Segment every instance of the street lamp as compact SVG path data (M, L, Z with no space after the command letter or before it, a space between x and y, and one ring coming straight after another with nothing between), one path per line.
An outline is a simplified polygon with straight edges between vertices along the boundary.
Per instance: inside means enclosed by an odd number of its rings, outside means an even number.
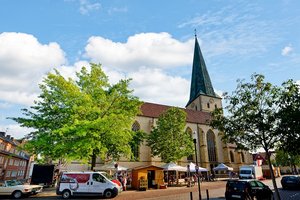
M197 150L196 145L197 141L195 137L193 140L195 151L196 164L195 169L197 175L198 189L199 196L199 200L202 200L201 194L200 183L200 177L198 173L199 169L197 155ZM195 136L196 138L196 132L194 132Z

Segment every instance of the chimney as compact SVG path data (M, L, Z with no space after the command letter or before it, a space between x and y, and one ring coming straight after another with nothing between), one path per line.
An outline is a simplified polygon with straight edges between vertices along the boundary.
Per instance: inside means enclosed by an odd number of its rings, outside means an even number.
M5 137L5 132L0 132L0 137Z

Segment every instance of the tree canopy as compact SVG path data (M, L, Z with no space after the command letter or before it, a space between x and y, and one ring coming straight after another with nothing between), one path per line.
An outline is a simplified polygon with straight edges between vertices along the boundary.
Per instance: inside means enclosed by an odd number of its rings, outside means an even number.
M276 154L275 161L276 165L283 166L290 166L293 173L297 173L297 169L296 166L300 166L300 156L299 154L295 155L285 152L282 150L276 150Z
M160 115L157 121L157 126L153 128L147 140L148 145L151 149L152 155L155 156L160 156L163 162L176 162L183 157L193 154L193 142L191 136L185 131L186 119L186 113L182 109L173 107L167 110L167 111Z
M117 159L121 156L130 156L130 147L129 143L136 132L131 131L131 126L136 116L140 111L141 102L136 97L132 95L132 91L128 87L131 79L121 80L115 84L109 84L108 78L102 70L101 65L95 64L91 64L91 68L89 72L84 66L77 74L76 80L64 78L56 69L54 73L49 73L40 85L41 93L38 100L28 109L22 109L25 117L11 118L22 126L32 128L36 130L26 136L29 140L25 147L30 152L54 159L66 158L87 161L93 156L109 157Z
M280 96L278 104L279 108L279 111L277 115L280 121L277 132L282 135L280 143L279 148L285 152L291 155L300 155L300 98L300 92L299 85L292 81L293 80L289 80L283 83L280 93Z
M271 164L269 151L279 145L282 138L283 133L278 131L278 127L280 126L280 119L278 114L281 108L279 104L282 95L282 91L280 87L275 86L268 82L265 82L263 75L255 74L251 78L251 82L247 83L239 80L236 90L230 95L226 94L225 99L228 103L226 108L228 115L224 117L222 109L217 109L213 114L213 118L211 125L223 132L223 139L227 142L235 143L240 148L255 150L262 147L266 153L273 183L276 193L277 199L280 199Z

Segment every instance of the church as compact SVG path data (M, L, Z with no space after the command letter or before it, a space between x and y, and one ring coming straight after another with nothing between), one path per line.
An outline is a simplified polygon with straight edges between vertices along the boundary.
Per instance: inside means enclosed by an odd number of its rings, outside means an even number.
M211 118L211 112L216 108L222 108L222 99L214 91L206 65L196 35L195 37L195 41L190 94L189 99L184 110L187 114L186 125L186 131L190 136L191 138L196 139L197 158L195 156L189 156L181 159L176 163L182 166L187 166L188 163L198 161L198 165L207 169L210 171L219 164L223 163L231 167L238 172L239 166L253 163L252 155L246 151L237 150L235 144L227 144L222 141L220 131L209 126L209 122ZM132 126L132 130L136 131L140 130L150 134L153 127L155 126L159 116L171 106L157 104L146 102L145 101L141 107L141 114L135 118L137 119ZM127 160L119 160L118 163L123 166L130 168L149 165L161 166L164 164L159 157L151 157L151 150L144 141L134 153L137 161L131 162Z
M190 135L191 139L196 139L196 155L185 157L177 161L177 164L185 167L191 162L196 163L198 160L198 166L205 168L212 173L214 167L221 163L233 168L233 171L238 171L241 165L248 165L253 163L252 155L248 151L237 150L235 144L223 143L221 135L222 133L218 130L213 128L209 125L211 118L211 112L216 108L222 108L222 98L216 94L212 85L210 78L201 50L196 35L195 38L195 42L190 92L190 96L185 108L181 108L187 113L185 132ZM155 127L158 119L161 114L173 106L169 105L164 105L147 102L144 102L141 107L141 113L136 118L132 126L132 131L142 131L147 134L151 134L151 130ZM161 166L165 164L161 160L159 156L151 157L151 149L146 145L146 141L144 141L133 151L134 159L122 158L117 161L119 165L129 169L139 168L145 166ZM90 166L73 161L73 162L62 168L69 171L76 170L88 170ZM112 161L105 161L97 158L95 169L101 169L104 164L112 163L112 168L114 169Z

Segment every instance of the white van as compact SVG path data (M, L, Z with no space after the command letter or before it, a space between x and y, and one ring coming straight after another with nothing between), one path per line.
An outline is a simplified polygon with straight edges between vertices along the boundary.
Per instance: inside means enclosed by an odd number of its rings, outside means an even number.
M261 166L251 165L247 165L245 166L241 166L239 170L239 178L242 179L256 179L258 180L263 179L263 175L262 168Z
M105 176L105 172L63 172L57 185L56 192L57 195L62 195L62 199L67 199L73 196L103 196L106 198L112 198L116 197L121 190L121 187L115 183L114 183Z

